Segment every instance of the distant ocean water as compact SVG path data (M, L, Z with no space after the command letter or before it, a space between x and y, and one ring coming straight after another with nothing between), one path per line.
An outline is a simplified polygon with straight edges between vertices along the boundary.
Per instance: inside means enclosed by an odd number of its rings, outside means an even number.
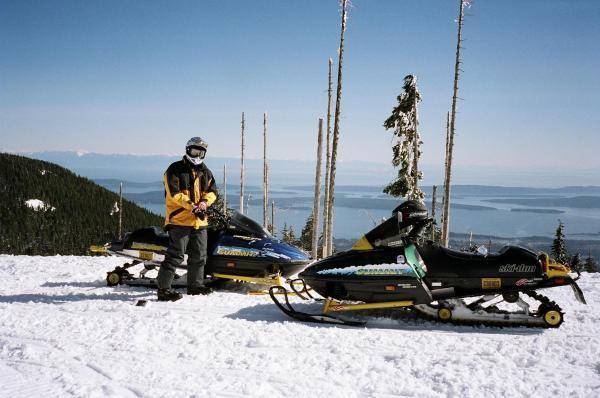
M552 208L564 212L559 214L550 214L535 212L511 211L511 209L523 207L511 204L486 202L490 195L471 195L453 199L454 204L492 207L496 210L479 210L451 209L451 232L507 237L548 236L554 235L559 219L565 224L565 232L569 238L574 239L580 237L588 239L600 238L600 210L594 209ZM390 217L393 207L387 210L369 208L369 195L359 191L353 192L349 191L345 194L353 194L364 199L365 208L350 208L336 206L334 210L334 237L339 238L352 239L357 238L372 228L384 218ZM282 208L276 206L275 217L276 231L281 231L285 225L293 227L298 236L311 211L309 205L296 208ZM259 222L262 222L262 206L248 206L247 215ZM155 213L164 214L164 204L141 204ZM277 197L287 197L291 194L305 196L310 193L289 192L290 194L270 195L277 205ZM233 201L237 206L238 200L237 196L228 200ZM437 213L439 221L440 209Z

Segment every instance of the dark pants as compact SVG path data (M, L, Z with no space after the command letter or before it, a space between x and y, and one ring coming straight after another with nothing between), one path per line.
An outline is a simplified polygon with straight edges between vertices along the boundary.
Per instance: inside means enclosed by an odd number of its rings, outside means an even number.
M207 231L205 228L199 229L195 229L191 227L175 226L170 226L168 231L169 237L169 246L166 253L165 258L160 267L157 278L158 287L165 289L170 288L173 280L176 267L180 266L184 259L184 255L187 249L188 256L187 265L187 283L188 287L195 287L203 285L204 279L204 268L206 264L207 256Z

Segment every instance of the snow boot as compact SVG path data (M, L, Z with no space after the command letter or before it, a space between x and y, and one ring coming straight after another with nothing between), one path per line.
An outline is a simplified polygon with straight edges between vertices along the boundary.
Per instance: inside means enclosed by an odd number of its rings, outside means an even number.
M157 295L158 297L158 301L176 301L182 298L182 294L170 289L158 289Z
M187 292L188 295L207 295L213 292L213 289L209 287L203 286L197 286L195 287L188 287Z

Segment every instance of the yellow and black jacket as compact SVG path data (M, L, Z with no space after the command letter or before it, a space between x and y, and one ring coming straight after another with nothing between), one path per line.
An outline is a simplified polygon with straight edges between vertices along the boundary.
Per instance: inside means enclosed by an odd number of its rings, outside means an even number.
M167 230L169 226L175 225L192 227L196 229L203 228L208 225L208 219L201 220L192 213L193 207L203 201L209 206L213 204L217 196L213 175L205 164L198 166L192 166L185 158L171 164L164 174L163 179L165 190L166 209L165 226Z

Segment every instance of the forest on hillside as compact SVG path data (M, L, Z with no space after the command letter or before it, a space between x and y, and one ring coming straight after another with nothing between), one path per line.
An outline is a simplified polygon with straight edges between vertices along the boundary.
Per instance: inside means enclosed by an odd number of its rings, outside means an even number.
M11 154L0 153L0 253L9 254L48 255L80 255L88 253L89 246L93 244L101 244L116 238L118 234L118 210L122 211L123 232L151 225L163 225L163 218L127 200L123 200L122 209L118 209L118 195L58 165Z

